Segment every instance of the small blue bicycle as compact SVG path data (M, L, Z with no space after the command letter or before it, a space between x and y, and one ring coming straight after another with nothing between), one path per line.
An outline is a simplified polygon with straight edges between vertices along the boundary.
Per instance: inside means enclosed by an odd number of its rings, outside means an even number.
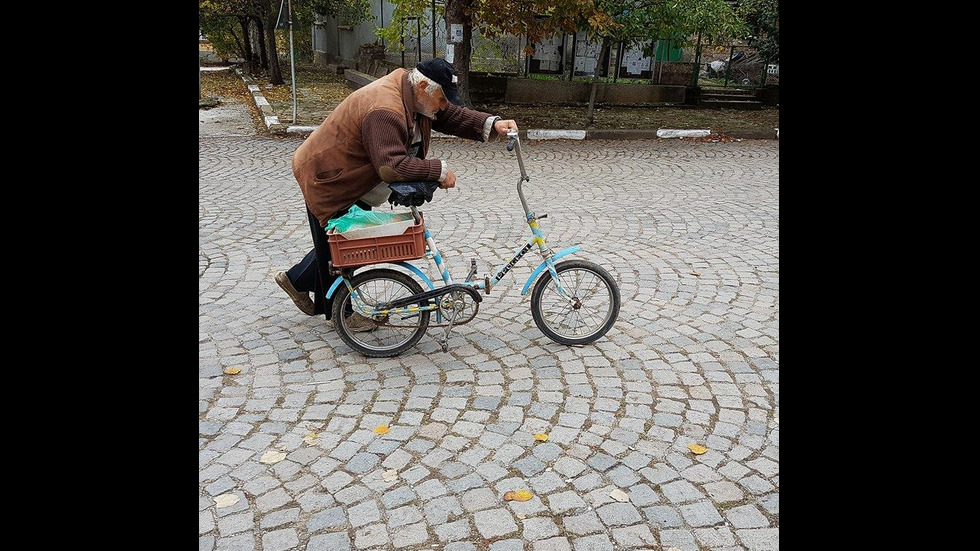
M578 244L555 252L548 245L538 221L546 216L537 217L529 208L522 189L523 182L531 180L526 174L518 133L510 132L507 151L515 151L521 175L516 188L532 235L525 244L491 274L477 280L476 259L471 259L469 273L461 283L454 280L429 229L424 230L425 251L418 249L416 258L425 258L436 266L444 285L438 287L422 270L404 260L389 262L404 269L384 268L370 262L356 266L331 266L332 273L340 275L326 294L333 299L332 320L343 342L367 357L394 357L416 345L430 327L446 328L440 341L443 352L448 350L448 342L453 327L470 322L475 318L482 300L481 291L487 294L535 244L544 259L529 276L522 290L524 296L533 285L530 303L533 321L542 333L555 342L566 345L590 344L605 335L617 320L620 308L619 285L605 268L586 260L559 260L580 250ZM366 331L361 327L355 328L349 320L354 312L371 319L376 327ZM415 202L409 205L417 225L423 222ZM437 322L430 324L433 312Z

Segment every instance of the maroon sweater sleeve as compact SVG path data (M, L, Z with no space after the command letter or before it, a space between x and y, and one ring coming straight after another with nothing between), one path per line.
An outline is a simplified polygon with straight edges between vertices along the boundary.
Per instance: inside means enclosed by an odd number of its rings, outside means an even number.
M361 138L371 162L382 181L388 182L422 180L427 181L438 180L441 174L441 162L437 160L427 160L408 155L406 145L409 141L408 130L404 114L400 114L384 109L378 109L369 113L362 122L361 131Z
M491 114L460 106L450 103L447 108L437 113L437 117L431 128L439 132L477 141L483 141L483 130L486 120Z

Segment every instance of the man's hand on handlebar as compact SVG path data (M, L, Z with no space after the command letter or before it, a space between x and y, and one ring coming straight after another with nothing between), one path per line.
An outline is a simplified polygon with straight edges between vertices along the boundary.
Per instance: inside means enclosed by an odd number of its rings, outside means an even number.
M519 130L516 121L512 120L507 120L499 119L494 124L494 130L501 136L506 136L510 131L516 132Z
M439 187L442 189L446 189L453 188L456 182L456 177L452 170L447 169L446 175L446 179L442 182L441 182Z

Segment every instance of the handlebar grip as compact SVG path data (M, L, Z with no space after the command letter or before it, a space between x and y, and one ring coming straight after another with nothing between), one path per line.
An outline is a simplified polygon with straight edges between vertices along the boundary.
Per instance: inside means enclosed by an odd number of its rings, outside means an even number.
M507 150L509 151L513 151L514 147L516 146L517 138L515 137L510 139L507 146Z

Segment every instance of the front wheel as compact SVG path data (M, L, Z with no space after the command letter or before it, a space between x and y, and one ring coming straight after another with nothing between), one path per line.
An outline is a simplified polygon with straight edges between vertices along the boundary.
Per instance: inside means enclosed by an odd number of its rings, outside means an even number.
M620 295L618 285L611 275L602 267L592 262L580 260L571 260L555 264L561 291L549 271L544 272L535 285L531 298L532 317L538 328L553 341L566 345L577 345L591 343L606 334L616 321L620 307Z
M336 331L344 342L365 356L374 357L395 357L418 343L427 330L431 312L427 310L402 314L380 315L366 319L359 314L354 315L358 310L352 303L352 295L346 285L340 285L333 301L332 317ZM407 274L391 269L372 269L358 273L351 280L351 285L360 302L360 306L372 309L397 299L406 297L423 292L421 285ZM425 306L424 301L412 306Z

